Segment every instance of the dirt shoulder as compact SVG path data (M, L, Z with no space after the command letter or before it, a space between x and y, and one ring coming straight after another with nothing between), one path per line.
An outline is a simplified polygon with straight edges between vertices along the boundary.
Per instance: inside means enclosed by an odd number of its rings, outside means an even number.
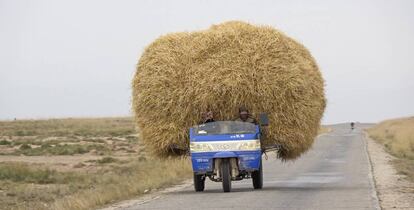
M414 209L414 183L410 182L405 175L398 174L391 162L396 159L396 158L389 154L384 150L383 146L371 139L366 135L367 144L373 170L373 174L375 181L376 188L382 209Z

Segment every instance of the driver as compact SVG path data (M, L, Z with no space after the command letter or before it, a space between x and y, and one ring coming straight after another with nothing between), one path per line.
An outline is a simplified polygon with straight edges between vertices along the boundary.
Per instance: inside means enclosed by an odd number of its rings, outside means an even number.
M247 122L255 124L257 124L256 118L255 120L253 117L252 118L247 108L243 106L239 108L239 119L238 117L235 121Z
M214 115L212 111L211 110L209 111L203 114L205 115L203 116L204 118L202 123L204 124L206 123L215 122L214 117Z

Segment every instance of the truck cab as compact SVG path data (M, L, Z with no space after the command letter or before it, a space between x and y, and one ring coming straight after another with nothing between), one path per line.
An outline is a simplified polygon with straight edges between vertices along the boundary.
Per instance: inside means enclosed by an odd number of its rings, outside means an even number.
M204 191L205 179L208 177L211 181L222 182L224 192L231 192L231 182L251 178L255 189L261 189L263 184L262 158L261 137L260 126L249 122L233 121L216 121L191 127L189 132L190 138L190 153L194 175L194 183L195 191Z

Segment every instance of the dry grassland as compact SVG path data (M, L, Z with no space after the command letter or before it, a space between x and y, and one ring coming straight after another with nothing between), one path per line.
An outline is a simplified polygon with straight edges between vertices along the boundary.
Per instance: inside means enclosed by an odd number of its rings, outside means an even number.
M332 129L326 126L321 125L319 129L318 134L322 134L331 132Z
M184 158L180 158L160 160L147 155L145 149L136 135L135 126L132 118L102 118L98 119L64 119L42 120L23 120L0 122L0 209L92 209L113 202L133 197L158 188L162 188L188 178L191 173L189 161Z
M370 137L374 139L385 147L386 151L398 158L393 162L398 172L408 176L410 180L414 181L414 117L407 117L409 118L404 118L388 120L384 121L369 129L368 130Z

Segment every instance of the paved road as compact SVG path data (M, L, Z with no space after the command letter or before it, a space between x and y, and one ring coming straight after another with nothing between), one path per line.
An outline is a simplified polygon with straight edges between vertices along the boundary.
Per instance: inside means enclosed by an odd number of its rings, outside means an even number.
M288 163L283 163L273 158L264 161L264 188L260 190L253 190L251 180L245 180L233 183L233 193L222 193L221 183L206 181L206 188L204 192L198 193L194 192L193 187L187 187L179 191L165 194L158 198L142 204L130 207L128 209L254 209L348 209L356 210L361 209L378 209L378 203L373 185L370 168L370 164L366 149L365 141L361 130L357 129L351 132L348 125L335 125L331 133L320 136L315 142L313 149L294 162Z

